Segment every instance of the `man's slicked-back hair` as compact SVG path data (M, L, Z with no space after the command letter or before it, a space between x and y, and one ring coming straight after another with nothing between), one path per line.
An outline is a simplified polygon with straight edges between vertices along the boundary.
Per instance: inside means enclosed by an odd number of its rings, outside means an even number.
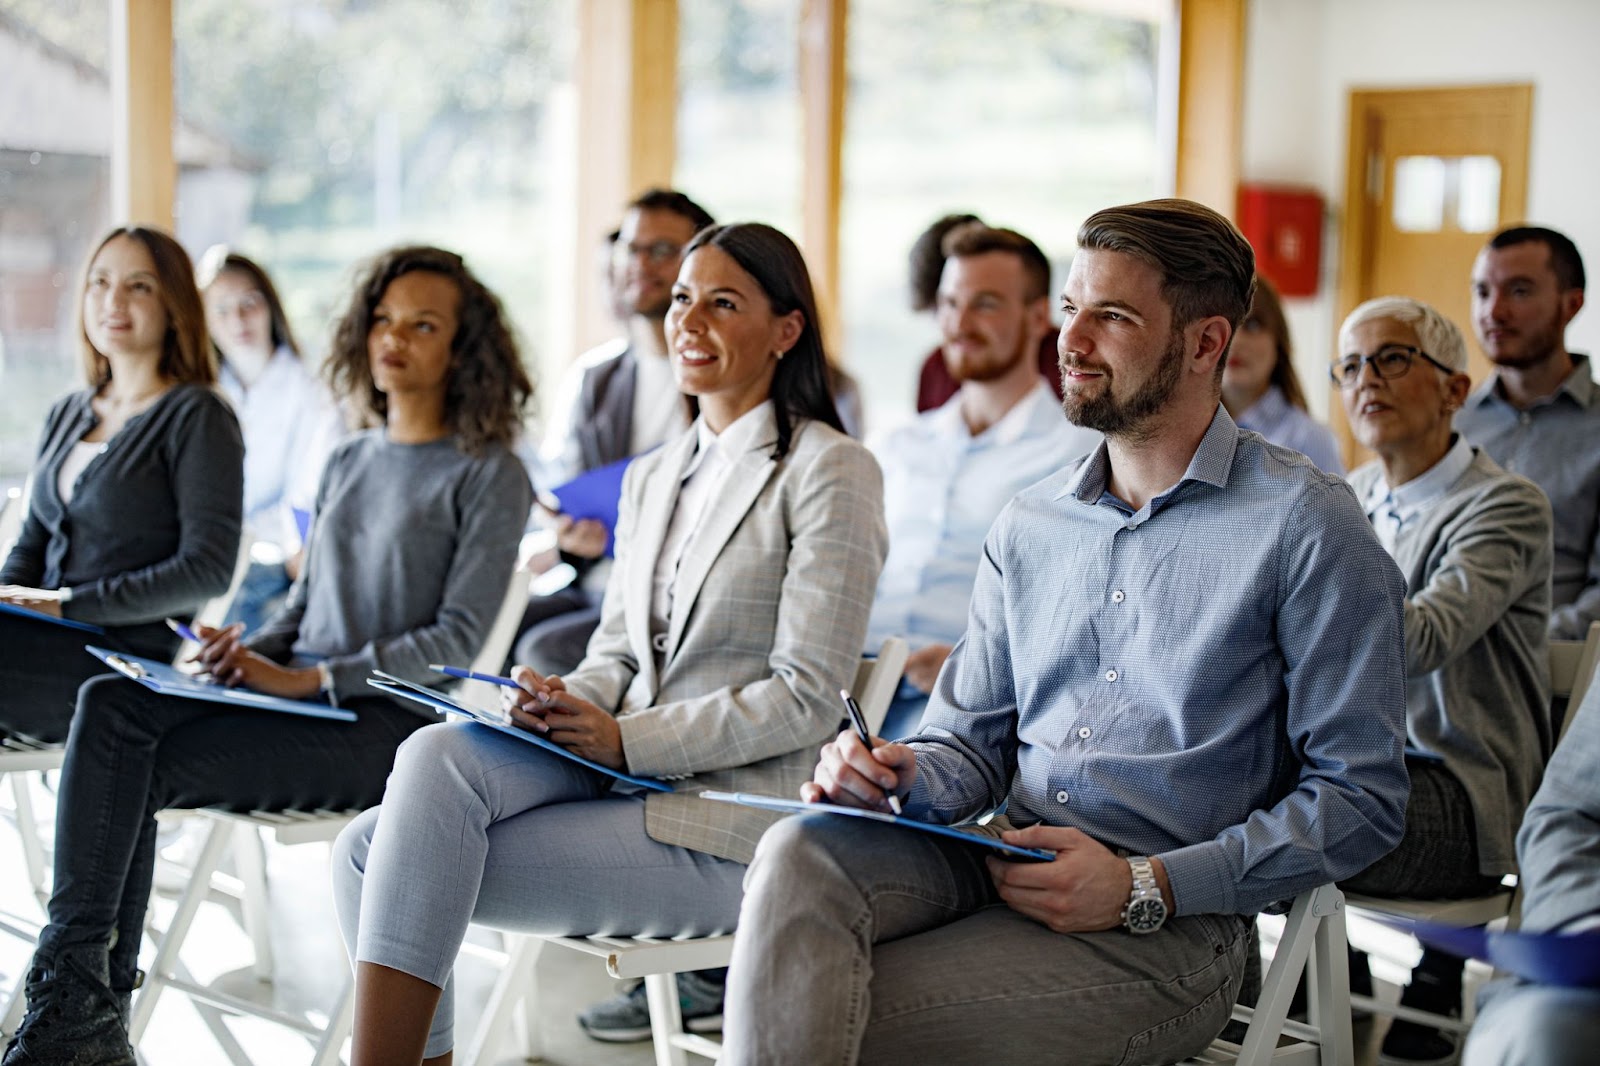
M653 210L666 211L683 217L693 225L696 232L714 224L714 218L708 211L685 194L677 190L658 188L650 188L627 205L628 210Z
M1502 230L1489 240L1488 246L1498 250L1529 242L1543 243L1549 251L1551 265L1561 290L1577 289L1582 292L1586 287L1586 273L1581 256L1574 242L1564 234L1546 227L1519 225Z
M1191 200L1168 198L1103 209L1086 218L1076 237L1080 249L1126 253L1153 265L1161 274L1162 295L1172 309L1174 329L1181 329L1202 318L1217 315L1225 317L1236 331L1251 306L1255 284L1254 252L1246 239L1227 217Z
M978 216L968 213L951 213L938 218L922 232L911 247L908 257L911 309L915 312L928 311L935 306L945 258L942 242L951 230L964 224L981 221Z
M1014 230L991 227L975 220L953 228L944 238L942 248L945 258L960 258L998 252L1015 256L1020 260L1027 283L1024 298L1028 303L1049 297L1051 270L1049 260L1035 242Z

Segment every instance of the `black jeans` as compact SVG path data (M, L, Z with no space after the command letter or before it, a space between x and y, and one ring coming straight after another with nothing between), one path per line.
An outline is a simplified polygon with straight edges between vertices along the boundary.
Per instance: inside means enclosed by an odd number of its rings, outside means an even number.
M106 943L118 933L111 959L111 986L121 992L133 987L143 921L153 878L156 844L155 814L162 809L222 806L240 810L369 807L379 802L398 745L429 720L376 695L347 703L359 716L353 723L241 708L237 705L160 695L118 675L103 675L84 683L69 735L58 803L53 894L49 904L49 923L39 941L41 952L77 943Z
M148 626L113 628L104 636L7 613L0 613L0 733L20 734L49 743L59 743L67 737L79 687L86 679L106 672L105 664L83 649L87 643L168 662L177 651L180 638L161 627L164 638L154 634Z

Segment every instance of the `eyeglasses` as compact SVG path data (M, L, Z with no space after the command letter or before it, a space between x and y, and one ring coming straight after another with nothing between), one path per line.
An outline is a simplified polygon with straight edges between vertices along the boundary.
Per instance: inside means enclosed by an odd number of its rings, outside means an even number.
M1439 362L1418 348L1410 346L1388 345L1369 355L1353 355L1329 366L1329 375L1332 381L1342 388L1354 388L1359 381L1363 364L1370 365L1375 375L1381 379L1394 379L1404 376L1419 357L1446 374L1456 373L1453 369Z
M620 242L614 245L614 254L620 259L643 257L648 263L659 264L675 259L681 255L683 246L665 239L644 244L630 243L624 244Z

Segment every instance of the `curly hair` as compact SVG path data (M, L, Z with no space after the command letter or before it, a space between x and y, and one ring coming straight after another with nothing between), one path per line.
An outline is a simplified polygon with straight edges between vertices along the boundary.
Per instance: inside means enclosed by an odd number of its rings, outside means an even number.
M523 412L533 394L533 385L524 368L502 302L472 274L459 255L431 246L401 246L379 254L359 272L348 308L337 322L324 370L331 387L363 426L381 425L387 417L387 397L376 387L372 374L368 341L374 311L394 279L418 270L452 279L461 294L456 331L451 343L451 364L446 389L444 418L463 451L476 456L492 445L511 446L521 429Z
M158 369L163 377L178 383L214 386L217 381L217 364L205 323L204 311L192 264L185 250L173 237L158 229L141 226L116 227L106 234L87 259L79 292L86 293L90 274L101 251L114 240L122 237L136 242L146 249L154 264L160 299L168 318ZM111 380L111 363L90 341L84 319L84 300L80 294L77 310L77 332L81 363L87 384L98 389Z

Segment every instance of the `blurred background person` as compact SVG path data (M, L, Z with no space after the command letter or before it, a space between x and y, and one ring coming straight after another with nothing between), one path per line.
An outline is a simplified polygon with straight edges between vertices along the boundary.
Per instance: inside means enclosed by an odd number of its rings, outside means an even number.
M220 358L219 384L232 403L244 437L244 533L250 540L251 564L228 610L225 623L242 622L247 632L255 631L281 600L300 571L304 537L322 467L345 429L335 406L298 347L277 290L261 265L219 244L202 255L198 273L210 337Z
M1341 476L1345 471L1332 432L1309 414L1303 391L1293 367L1291 339L1279 295L1270 282L1258 275L1254 303L1231 344L1223 374L1222 397L1224 406L1240 427L1258 432L1270 442L1299 451L1324 471Z

